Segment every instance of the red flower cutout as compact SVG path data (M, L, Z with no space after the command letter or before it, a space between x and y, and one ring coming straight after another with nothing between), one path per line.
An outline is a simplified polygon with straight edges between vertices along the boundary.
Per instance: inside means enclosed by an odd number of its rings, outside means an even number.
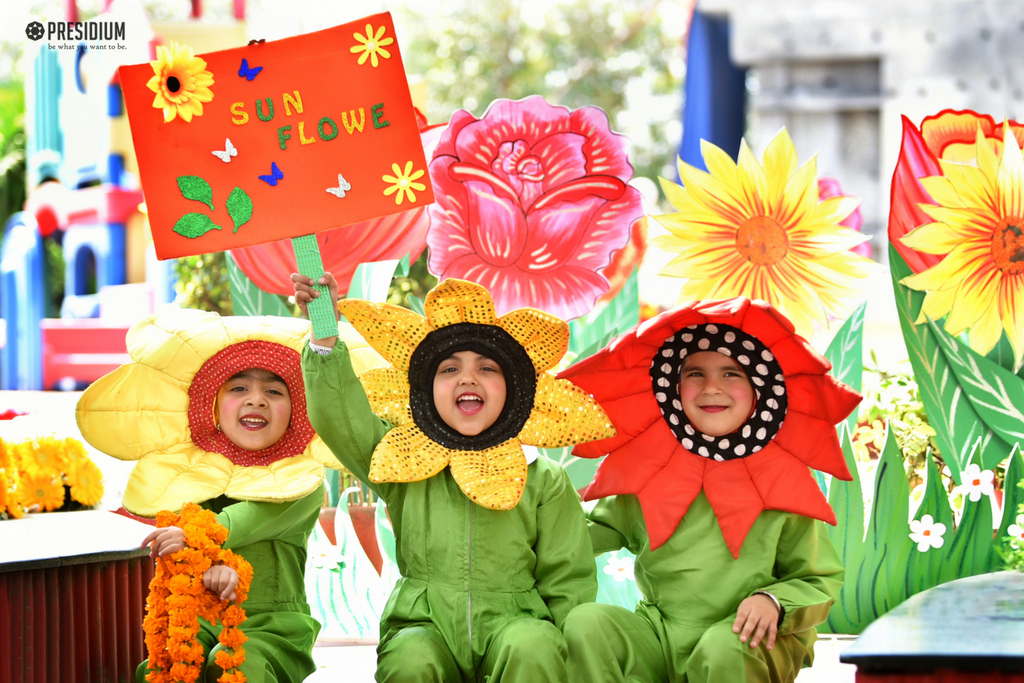
M491 105L481 120L461 109L454 114L435 151L429 168L437 202L429 208L431 223L426 239L430 250L429 269L441 279L453 277L480 283L491 292L499 315L519 307L535 307L567 320L583 315L610 286L602 271L610 263L612 253L629 243L631 224L643 215L640 192L627 185L633 170L626 157L627 139L610 131L606 114L595 106L573 110L551 105L538 95L518 101L498 100Z
M430 222L425 207L418 208L322 232L316 234L324 269L334 275L339 285L341 295L346 294L351 278L360 263L403 258L408 252L411 261L415 261L426 246L426 234ZM232 255L240 268L251 281L263 291L288 296L294 292L289 275L298 270L291 239L277 241L231 250ZM444 130L443 126L420 128L421 140L428 156Z
M834 427L858 405L861 395L827 374L832 365L795 332L791 323L767 303L741 298L690 303L654 317L618 338L607 348L559 374L592 394L605 410L618 432L615 437L579 445L573 450L576 456L593 458L608 454L583 496L587 500L618 494L637 494L643 510L652 550L669 540L696 496L703 488L734 558L738 556L744 539L760 512L767 509L783 510L836 524L834 513L807 467L812 467L844 480L851 480ZM709 323L728 324L758 338L775 356L784 374L789 407L780 431L764 449L745 458L721 462L688 452L675 438L654 397L650 373L653 358L668 336L689 325Z
M920 273L939 263L943 256L919 252L903 244L901 238L913 229L934 220L920 208L919 203L936 204L920 182L921 178L944 175L939 160L975 164L975 145L978 128L990 143L998 156L1002 153L1004 124L1009 126L1019 144L1024 145L1024 125L1012 120L997 124L992 117L968 110L958 111L948 109L923 119L919 130L905 115L903 119L903 135L900 153L892 182L888 233L890 241L914 273Z

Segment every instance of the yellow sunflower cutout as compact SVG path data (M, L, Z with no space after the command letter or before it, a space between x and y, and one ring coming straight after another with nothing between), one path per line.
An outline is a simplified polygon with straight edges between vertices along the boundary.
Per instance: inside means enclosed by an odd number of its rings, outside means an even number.
M214 81L212 73L206 70L207 61L195 56L193 48L171 41L170 46L157 46L157 59L150 62L155 74L147 83L147 87L156 93L152 107L162 109L165 124L179 116L186 122L190 122L193 116L203 115L203 103L212 101L213 94L209 86L213 85Z
M326 467L341 467L307 422L300 352L310 327L308 321L275 317L225 317L190 309L179 309L148 317L130 328L126 344L132 361L92 384L80 398L75 415L84 438L97 449L119 459L139 461L132 471L123 498L124 507L136 514L151 516L162 510L178 511L187 502L200 502L223 495L239 500L278 502L296 500L314 491L323 482ZM272 371L286 380L292 405L292 421L284 436L272 446L261 451L245 451L233 444L218 430L214 417L214 401L218 390L230 376L254 366ZM353 364L359 372L384 362L350 327L342 324L340 334L353 351Z
M488 509L510 510L518 503L526 483L528 463L521 445L554 448L614 436L614 429L603 410L590 396L567 380L557 380L551 372L567 351L570 330L564 321L535 309L517 309L498 318L489 292L477 284L448 278L426 295L424 316L396 306L356 300L339 301L340 310L367 342L392 365L359 374L374 413L396 425L379 443L372 456L369 477L372 482L411 482L426 479L449 467L456 482L470 499ZM500 363L507 385L505 408L494 424L476 436L464 436L447 425L436 412L431 389L435 370L443 359L464 348L474 349Z
M858 199L836 196L819 202L815 159L798 167L796 149L784 128L768 145L761 165L743 141L737 163L715 145L702 140L702 151L708 174L679 160L678 168L683 187L662 178L662 186L676 213L653 217L672 234L654 238L655 245L678 254L662 271L663 275L687 278L679 295L679 301L721 299L739 296L766 301L789 318L802 336L811 337L815 319L826 325L830 316L844 319L859 302L860 292L853 280L867 276L871 260L848 251L869 238L839 224L857 208Z
M968 338L971 348L984 356L996 345L1004 329L1014 351L1016 369L1024 362L1024 200L1024 156L1014 135L1007 125L1000 157L979 128L975 145L977 166L940 160L943 176L921 178L921 183L938 205L921 203L919 207L935 221L921 226L902 237L903 244L921 252L945 256L940 262L925 271L903 278L902 283L915 290L926 291L918 323L929 317L936 320L948 315L944 328L955 336L969 329Z

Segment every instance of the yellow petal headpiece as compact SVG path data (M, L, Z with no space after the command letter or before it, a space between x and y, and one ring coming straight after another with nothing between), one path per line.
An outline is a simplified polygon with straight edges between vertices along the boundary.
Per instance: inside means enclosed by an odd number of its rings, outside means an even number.
M587 394L567 380L558 380L549 372L563 357L568 347L569 333L568 323L536 309L517 309L497 318L490 294L479 284L448 278L426 296L424 317L398 306L355 300L340 301L341 312L391 366L369 370L360 377L374 412L396 425L375 448L368 477L375 482L411 482L426 479L450 466L453 478L470 499L488 509L509 510L518 503L526 483L528 464L521 444L553 448L614 436L614 429L601 407ZM504 369L507 387L506 406L493 426L473 437L456 433L438 417L430 390L437 363L456 348L481 347Z
M84 438L99 450L122 460L139 460L131 474L123 498L124 507L136 514L151 516L162 510L178 511L187 502L201 502L223 494L233 499L268 502L294 501L316 490L325 476L325 467L338 468L339 463L307 423L299 357L310 326L308 321L278 317L225 317L190 309L177 309L148 317L131 327L126 339L131 362L97 380L81 395L75 415ZM283 377L292 399L292 422L284 437L272 447L258 452L241 451L215 429L213 419L213 398L227 377L248 367L263 367ZM341 335L351 350L357 372L382 364L382 360L348 325L341 325Z

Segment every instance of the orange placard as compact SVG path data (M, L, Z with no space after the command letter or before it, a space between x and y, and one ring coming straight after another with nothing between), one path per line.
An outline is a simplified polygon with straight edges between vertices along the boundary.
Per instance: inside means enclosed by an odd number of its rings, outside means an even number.
M166 46L155 63L121 67L120 76L157 254L162 259L214 252L318 232L431 203L433 196L412 103L390 13L384 13L307 35L196 56L184 47Z

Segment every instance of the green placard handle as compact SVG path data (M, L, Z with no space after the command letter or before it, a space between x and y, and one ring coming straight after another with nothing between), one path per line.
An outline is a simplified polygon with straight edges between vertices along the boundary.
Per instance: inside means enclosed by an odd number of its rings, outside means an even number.
M338 325L335 304L330 300L329 287L316 283L324 273L323 265L315 234L292 238L292 244L295 255L299 273L313 279L315 288L321 295L308 304L308 312L312 325L313 339L322 339L338 336Z

